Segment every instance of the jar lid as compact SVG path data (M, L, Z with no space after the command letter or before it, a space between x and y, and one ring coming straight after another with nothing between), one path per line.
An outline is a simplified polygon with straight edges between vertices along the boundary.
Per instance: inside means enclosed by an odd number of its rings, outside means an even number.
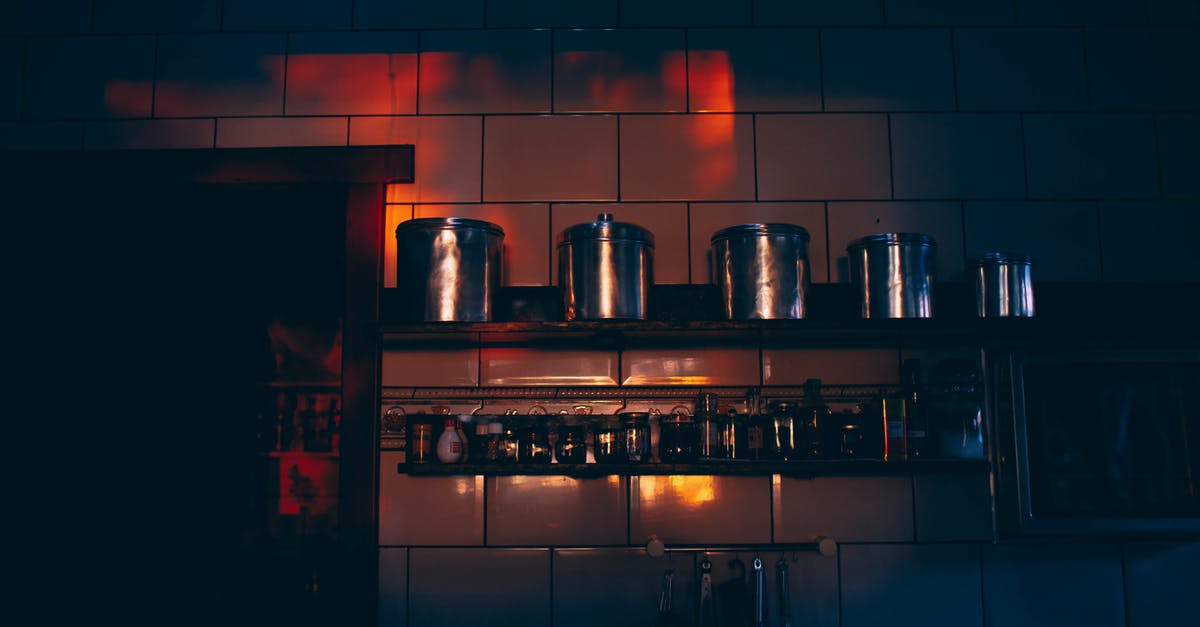
M711 238L710 243L715 243L720 240L741 236L756 236L779 235L799 237L806 242L810 240L810 234L806 229L797 225L784 223L749 223L728 227L715 232Z
M862 237L852 241L847 246L847 250L861 248L894 245L904 245L936 247L936 240L931 236L926 234L889 232L890 233L878 233Z
M483 230L490 234L503 238L505 234L500 226L486 221L454 217L445 217L443 218L421 218L401 222L396 229L396 236L413 231L427 231L450 230L454 231L469 230Z
M654 237L650 231L636 224L614 221L612 214L602 213L597 216L597 221L578 224L569 227L562 232L559 237L559 246L578 241L626 241L641 242L650 247L654 247Z
M975 266L990 265L1031 265L1033 260L1030 256L1021 253L992 251L983 253L980 255L979 259L975 261Z
M624 422L635 422L639 423L644 422L648 422L650 414L647 412L622 412L617 414L618 418Z

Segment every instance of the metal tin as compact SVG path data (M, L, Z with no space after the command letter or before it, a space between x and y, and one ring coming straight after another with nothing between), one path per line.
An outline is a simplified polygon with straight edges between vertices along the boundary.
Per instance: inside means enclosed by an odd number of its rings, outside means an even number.
M928 318L933 316L933 287L935 268L936 241L928 235L911 233L881 233L867 236L850 242L847 249L851 281L860 300L861 318Z
M566 320L631 319L645 319L649 310L648 303L653 281L654 236L647 230L634 224L614 222L612 214L602 213L594 222L578 224L568 228L560 234L558 245L558 277L564 300L564 315Z
M1027 255L999 252L984 253L976 263L976 289L977 311L979 317L1032 317L1034 313L1034 297L1031 273L1032 259Z
M752 223L734 226L717 231L711 239L713 282L722 296L723 313L727 319L800 319L806 316L806 297L810 283L810 270L807 249L810 236L807 230L797 225L778 223Z
M397 248L397 286L406 303L405 318L429 322L457 321L462 322L493 320L494 298L501 285L503 230L497 225L485 221L453 218L424 218L403 222L396 228Z

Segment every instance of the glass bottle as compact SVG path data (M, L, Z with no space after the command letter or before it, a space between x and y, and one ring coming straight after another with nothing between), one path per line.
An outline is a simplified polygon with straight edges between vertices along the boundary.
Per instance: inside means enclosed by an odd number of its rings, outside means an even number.
M497 454L497 461L503 463L516 463L519 458L519 440L511 418L502 424L502 433Z
M443 431L438 439L436 450L437 457L440 462L448 464L463 462L465 449L463 441L458 428L458 422L455 418L445 419Z
M747 459L758 461L773 459L777 450L774 446L775 435L773 422L768 414L761 411L759 398L755 393L747 397L746 442Z
M906 427L906 439L907 455L909 459L919 459L933 456L932 442L929 436L929 429L927 412L921 397L920 378L920 361L915 359L906 359L902 366L902 382L905 401Z
M519 445L518 460L523 463L547 464L551 462L553 452L551 446L547 427L541 418L531 418L531 422L521 429L519 436Z
M622 421L623 448L625 453L626 462L639 463L649 460L650 452L649 414L642 412L627 412L620 414Z
M985 454L983 424L983 401L980 389L977 363L970 360L946 360L935 365L935 381L934 396L931 400L931 414L930 418L932 435L936 442L939 455L956 458L982 459Z
M662 463L687 463L694 462L698 455L697 426L694 420L688 415L680 413L673 413L660 419L661 429L659 452Z
M821 379L807 379L804 384L805 393L799 410L800 422L797 426L797 441L798 453L801 458L820 459L831 455L838 449L826 445L831 427L832 410L825 403L821 394Z
M555 447L555 455L558 463L573 464L579 464L586 463L587 444L586 446L587 430L585 423L573 421L564 421L557 429L558 435Z
M724 455L721 433L721 418L719 414L719 399L717 395L712 393L699 394L695 404L695 419L698 442L698 455L701 460L722 459Z
M493 463L501 460L501 456L503 435L503 426L500 421L495 420L487 423L487 438L486 447L483 458L485 462Z
M746 459L746 433L745 422L737 413L736 408L731 407L724 416L720 424L721 440L721 449L725 460Z
M594 457L597 463L618 463L624 460L623 442L624 438L621 421L615 417L607 416L597 421L594 440Z

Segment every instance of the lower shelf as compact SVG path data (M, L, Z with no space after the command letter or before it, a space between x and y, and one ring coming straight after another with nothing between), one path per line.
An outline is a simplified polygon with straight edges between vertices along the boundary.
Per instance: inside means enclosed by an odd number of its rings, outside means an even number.
M752 476L780 475L791 477L804 477L854 475L904 475L916 473L981 472L989 468L987 460L963 459L942 459L895 461L857 459L851 460L704 462L685 464L648 463L644 464L480 464L401 463L397 464L397 473L415 476L474 475L497 476L528 475L556 475L584 478L617 475L729 475Z

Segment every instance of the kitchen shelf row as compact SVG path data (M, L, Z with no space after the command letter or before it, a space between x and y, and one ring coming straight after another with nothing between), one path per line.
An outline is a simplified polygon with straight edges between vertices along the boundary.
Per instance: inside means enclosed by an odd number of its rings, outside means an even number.
M721 475L762 476L777 475L800 478L823 476L889 476L919 473L945 473L984 472L989 468L988 461L981 459L947 459L888 461L860 459L852 460L768 461L706 461L684 464L643 463L639 464L560 464L525 464L465 463L461 464L417 463L399 462L396 469L398 473L419 476L474 475L492 476L555 475L577 478L590 478L615 475L628 476L663 475Z

